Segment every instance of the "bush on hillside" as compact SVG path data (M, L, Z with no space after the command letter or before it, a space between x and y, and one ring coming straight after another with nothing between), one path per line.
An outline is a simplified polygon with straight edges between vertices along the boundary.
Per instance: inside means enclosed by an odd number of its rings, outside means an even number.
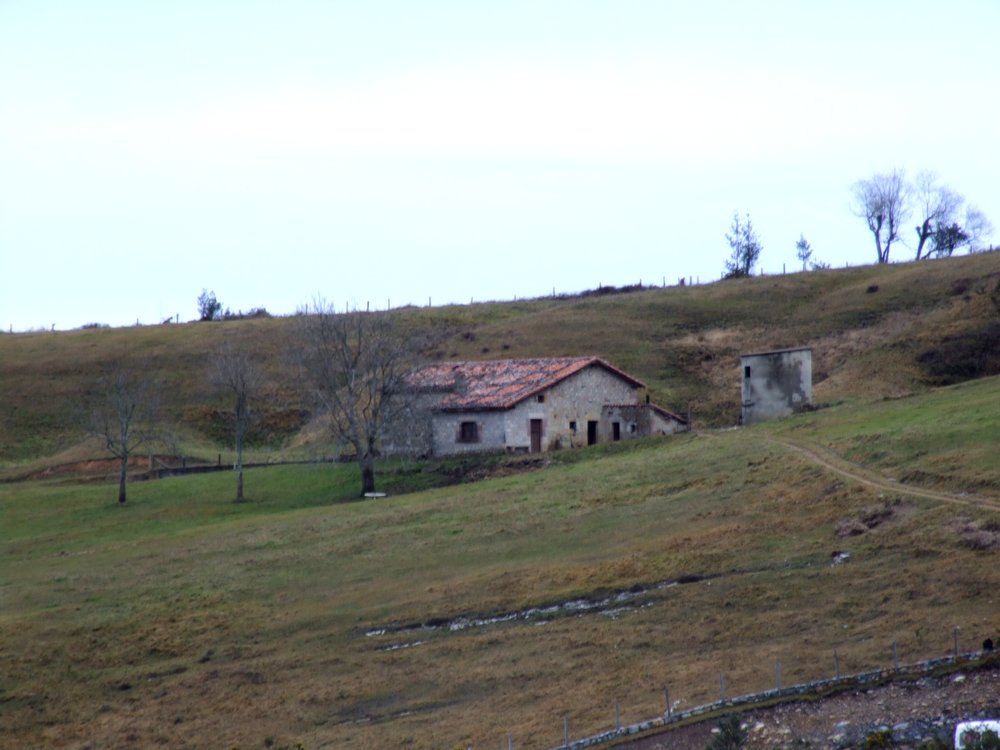
M980 329L945 337L938 345L924 351L917 357L917 361L923 368L933 383L939 385L949 385L973 379L1000 374L1000 321L991 321Z
M222 314L222 303L218 301L214 292L203 289L197 300L200 319L202 321L207 321L218 320Z
M747 739L746 733L742 727L739 716L730 716L720 720L714 737L706 746L706 750L739 750L745 746Z

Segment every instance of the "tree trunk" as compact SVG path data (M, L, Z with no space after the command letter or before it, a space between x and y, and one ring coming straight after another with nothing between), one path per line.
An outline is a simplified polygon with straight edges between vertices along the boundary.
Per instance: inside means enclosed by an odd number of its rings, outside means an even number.
M374 458L371 453L365 453L359 460L362 484L362 494L375 492L375 477Z
M923 249L927 240L931 236L930 223L930 219L925 219L921 226L917 227L918 239L918 246L916 250L916 260L921 260Z
M118 500L119 504L124 504L126 501L126 493L127 473L128 459L127 455L121 458L120 466Z
M238 435L236 445L236 468L237 478L236 501L239 502L244 501L243 463L242 458L242 435Z

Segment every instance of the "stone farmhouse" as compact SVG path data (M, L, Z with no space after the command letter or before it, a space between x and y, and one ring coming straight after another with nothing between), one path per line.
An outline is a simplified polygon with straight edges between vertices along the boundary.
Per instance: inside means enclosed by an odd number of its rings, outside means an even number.
M444 362L425 366L408 375L406 396L410 406L406 419L397 420L382 439L385 453L404 453L438 456L499 449L515 452L538 452L675 432L688 429L687 419L649 402L644 383L595 356L507 360Z
M812 402L812 350L808 348L797 348L742 355L741 364L743 373L742 384L741 424L748 425L770 419L789 415L807 408Z

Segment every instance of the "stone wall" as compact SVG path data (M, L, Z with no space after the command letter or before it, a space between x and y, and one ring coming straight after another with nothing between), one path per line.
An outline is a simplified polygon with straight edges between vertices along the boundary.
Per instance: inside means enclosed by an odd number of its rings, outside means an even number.
M531 420L542 419L542 436L541 447L542 451L587 445L587 425L591 420L598 423L597 442L609 442L612 438L612 426L604 411L604 405L611 403L637 403L639 399L638 389L602 367L591 366L556 384L542 393L524 400L509 410L493 412L478 412L438 413L433 416L433 449L435 456L501 448L516 451L529 451L531 447ZM462 421L475 421L481 426L479 443L464 443L457 441Z

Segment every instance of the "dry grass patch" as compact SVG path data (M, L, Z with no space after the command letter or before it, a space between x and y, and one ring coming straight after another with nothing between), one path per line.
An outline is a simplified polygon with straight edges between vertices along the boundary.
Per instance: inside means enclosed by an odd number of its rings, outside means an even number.
M982 520L975 520L964 517L953 519L949 526L959 537L961 544L968 549L981 552L993 552L1000 551L1000 520L993 518Z

